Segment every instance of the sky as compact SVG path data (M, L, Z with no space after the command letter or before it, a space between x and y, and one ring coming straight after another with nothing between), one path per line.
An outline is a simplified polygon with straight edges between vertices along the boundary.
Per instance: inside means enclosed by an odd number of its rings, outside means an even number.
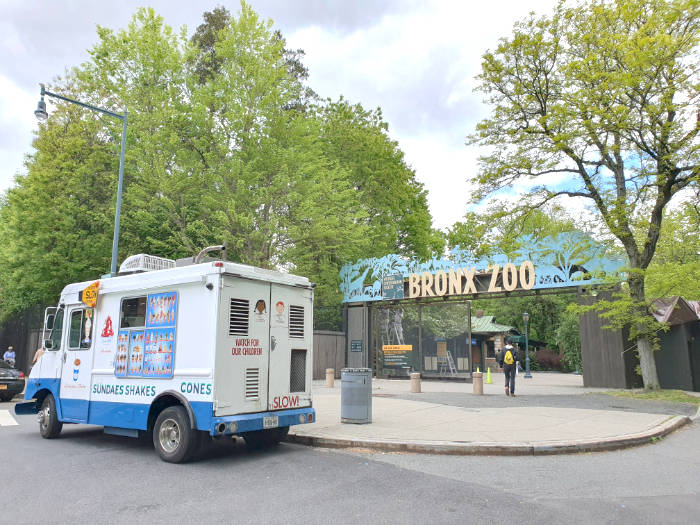
M473 2L462 0L249 0L250 4L263 18L271 19L286 39L289 48L304 50L310 85L321 97L344 98L368 108L381 108L392 139L396 140L406 159L426 189L434 226L443 230L458 221L467 211L470 199L469 178L477 174L477 149L465 145L466 137L490 109L481 102L482 95L473 93L483 53L497 45L499 38L511 35L513 23L533 12L549 14L556 0L501 0L493 2ZM33 113L39 98L39 82L47 82L89 59L87 50L96 43L96 25L117 29L125 27L137 8L150 5L174 28L186 27L190 35L202 21L202 13L222 4L235 15L241 6L238 2L165 0L108 2L95 0L0 0L0 188L1 192L11 186L15 175L23 172L24 157L32 151L31 142L38 125Z

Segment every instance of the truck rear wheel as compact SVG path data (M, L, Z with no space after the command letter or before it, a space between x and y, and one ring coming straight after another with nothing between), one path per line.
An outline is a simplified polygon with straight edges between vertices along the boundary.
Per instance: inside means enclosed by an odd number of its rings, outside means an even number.
M49 394L43 400L38 416L40 431L41 436L46 439L52 439L57 437L60 433L62 429L63 423L58 420L55 401L53 395Z
M248 448L254 450L269 448L278 444L286 437L289 431L289 426L281 427L250 432L242 434Z
M187 462L198 448L200 433L191 427L187 413L183 406L172 406L163 410L157 417L153 431L153 441L155 449L162 460L173 463Z

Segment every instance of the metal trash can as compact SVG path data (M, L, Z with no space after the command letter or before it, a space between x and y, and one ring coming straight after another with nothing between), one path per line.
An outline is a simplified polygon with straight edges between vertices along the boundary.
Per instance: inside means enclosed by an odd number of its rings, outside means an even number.
M358 424L371 423L372 415L372 370L369 368L343 368L341 371L341 422Z

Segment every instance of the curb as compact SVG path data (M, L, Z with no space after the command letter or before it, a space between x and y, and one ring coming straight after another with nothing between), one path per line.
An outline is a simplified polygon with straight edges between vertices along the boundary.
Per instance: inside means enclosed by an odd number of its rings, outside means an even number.
M474 442L470 443L450 441L423 441L403 442L391 440L339 438L331 438L303 435L289 434L284 441L309 446L327 448L361 448L384 452L402 452L423 454L462 455L533 456L616 450L650 443L653 438L661 438L690 423L692 418L685 416L673 416L668 420L644 432L594 440L569 441L538 443L484 443Z
M698 408L695 414L696 415L690 416L691 421L693 421L693 422L699 419L700 417L700 406L698 406Z

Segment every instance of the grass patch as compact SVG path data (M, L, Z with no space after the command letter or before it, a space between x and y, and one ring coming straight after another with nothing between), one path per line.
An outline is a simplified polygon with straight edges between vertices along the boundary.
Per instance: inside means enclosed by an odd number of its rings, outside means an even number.
M637 399L691 404L700 406L700 398L686 393L680 390L662 390L657 391L641 390L630 390L612 391L604 392L608 395Z

